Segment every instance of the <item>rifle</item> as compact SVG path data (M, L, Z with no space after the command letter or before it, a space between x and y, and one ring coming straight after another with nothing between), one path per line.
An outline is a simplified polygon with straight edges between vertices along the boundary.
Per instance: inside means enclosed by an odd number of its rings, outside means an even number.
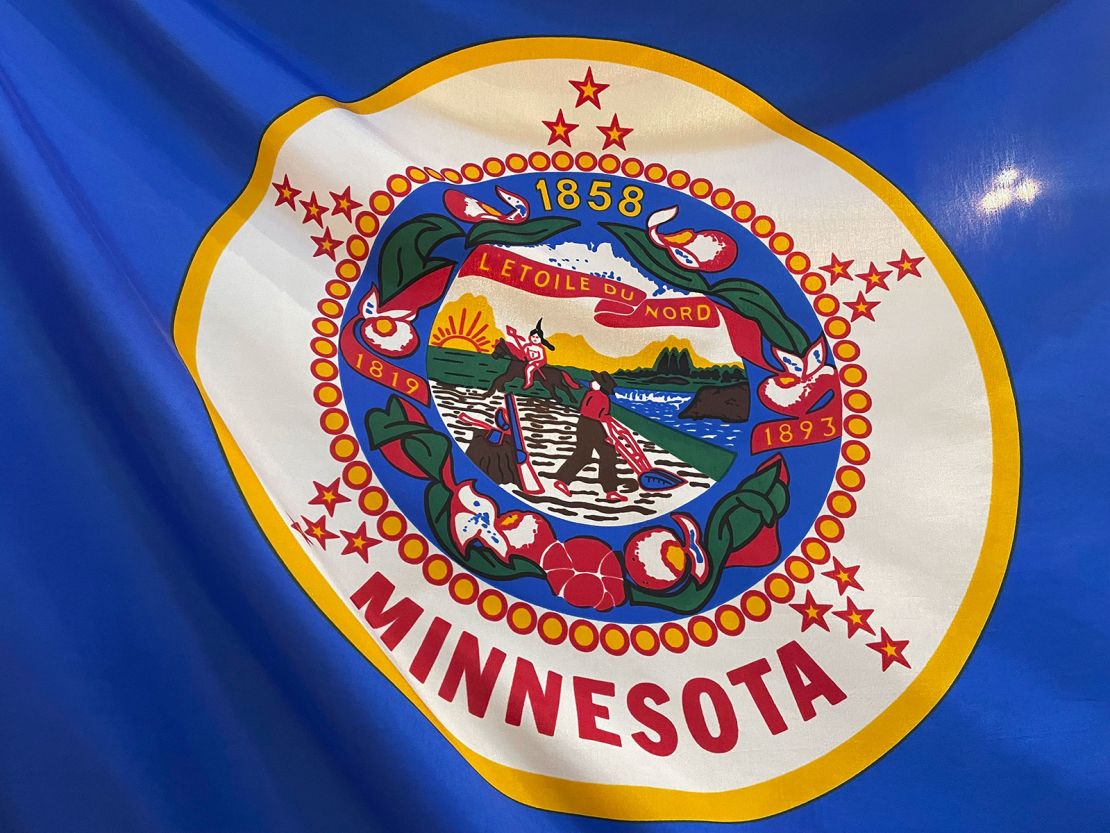
M516 447L516 457L521 488L524 493L535 495L542 494L545 490L531 462L521 427L519 415L513 393L506 393L505 410L509 428Z

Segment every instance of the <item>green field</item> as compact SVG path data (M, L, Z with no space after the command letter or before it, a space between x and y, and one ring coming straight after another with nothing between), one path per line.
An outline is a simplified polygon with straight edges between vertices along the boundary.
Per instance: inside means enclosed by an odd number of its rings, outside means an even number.
M497 376L501 374L508 365L507 360L494 358L487 354L441 347L429 347L426 353L428 378L447 384L487 388ZM519 393L520 387L514 383L507 388L512 392Z
M611 410L613 417L637 433L716 480L720 480L732 465L735 454L712 444L670 428L613 403ZM430 347L427 351L427 378L446 384L472 387L487 388L508 366L508 360L494 358L486 354L440 347ZM575 368L561 368L582 385L581 389L572 392L575 404L581 401L590 378L589 372ZM519 378L506 386L506 391L521 396L532 396L532 391L524 392Z

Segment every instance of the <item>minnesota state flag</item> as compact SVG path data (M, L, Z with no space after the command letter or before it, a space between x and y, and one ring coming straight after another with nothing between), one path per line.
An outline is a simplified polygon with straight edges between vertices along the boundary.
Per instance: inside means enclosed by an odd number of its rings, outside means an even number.
M0 727L0 830L24 831L628 830L708 831L710 822L759 831L1110 831L1110 643L1105 636L1108 392L1102 341L1110 321L1101 247L1107 221L1110 9L1087 0L912 7L431 3L337 7L247 2L9 3L0 7L0 175L3 181L4 470Z

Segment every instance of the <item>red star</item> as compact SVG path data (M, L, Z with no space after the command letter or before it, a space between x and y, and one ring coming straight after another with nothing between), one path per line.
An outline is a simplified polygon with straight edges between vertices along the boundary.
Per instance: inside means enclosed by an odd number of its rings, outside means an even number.
M568 146L571 146L570 133L580 125L566 122L562 110L560 109L555 120L552 121L542 120L542 123L549 129L550 133L548 145L558 142L562 142Z
M862 630L874 636L874 630L867 622L874 609L859 609L848 596L846 609L833 611L833 614L847 623L847 636L849 640L857 631Z
M791 604L790 607L797 611L802 617L801 631L805 632L809 627L815 625L829 632L829 627L825 619L826 614L834 607L830 604L818 604L811 591L807 590L805 601L801 603Z
M348 221L352 221L352 210L364 205L351 197L351 187L348 185L342 193L329 192L334 202L334 206L331 212L333 215L342 214Z
M614 144L622 150L627 150L624 141L625 137L634 130L631 128L625 128L619 125L618 117L615 113L609 126L597 126L597 129L606 137L602 149L603 151Z
M924 260L923 256L912 259L904 248L898 260L887 262L890 266L895 267L898 271L897 280L901 280L904 277L911 274L917 277L923 277L918 269L918 265Z
M288 204L292 210L296 211L295 198L302 192L290 184L287 173L281 183L274 182L272 184L278 192L278 198L274 205L279 206L283 204Z
M869 266L868 272L864 273L857 273L857 277L863 280L867 283L866 290L869 294L872 289L877 287L889 292L889 288L886 284L886 279L892 270L879 271L873 261Z
M848 270L854 262L854 259L841 260L834 254L830 254L831 262L825 266L821 266L820 269L827 272L830 277L830 285L835 284L838 280L843 279L852 280L852 276Z
M305 215L302 221L302 224L314 221L318 226L323 227L322 218L324 214L324 208L317 201L316 195L313 191L309 201L299 200L300 204L305 208Z
M848 588L853 588L862 591L863 589L856 578L856 574L860 568L859 565L846 567L834 556L834 569L821 574L833 579L837 582L839 595L843 595Z
M578 91L578 98L575 105L576 108L587 102L591 103L600 110L599 94L611 85L596 83L592 74L592 68L588 68L585 77L582 81L569 80L569 83Z
M881 629L879 642L867 643L867 647L881 654L883 663L882 668L884 672L893 664L897 662L907 668L911 667L902 653L908 644L909 640L895 640L890 637L884 628Z
M358 528L352 532L339 530L346 540L345 546L340 555L358 554L363 561L368 563L368 549L381 543L380 539L373 538L368 534L364 520Z
M313 485L316 490L316 496L307 502L311 505L323 506L326 510L329 518L333 516L336 505L345 502L350 502L350 498L342 494L339 488L340 480L338 478L326 486L314 480Z
M316 257L323 255L327 256L334 261L336 258L335 250L341 241L331 236L330 228L325 227L324 235L320 236L311 236L317 247L313 256Z
M856 300L849 302L844 302L844 306L848 307L852 310L851 321L853 322L862 317L874 321L873 309L878 306L882 302L875 301L871 302L866 300L862 291L858 293Z
M291 524L291 528L301 535L306 541L310 542L314 540L309 537L299 521L294 520Z
M309 521L307 517L302 516L301 520L304 524L306 535L312 539L326 550L328 540L334 539L339 537L337 534L328 530L326 525L327 515L322 515L315 521Z

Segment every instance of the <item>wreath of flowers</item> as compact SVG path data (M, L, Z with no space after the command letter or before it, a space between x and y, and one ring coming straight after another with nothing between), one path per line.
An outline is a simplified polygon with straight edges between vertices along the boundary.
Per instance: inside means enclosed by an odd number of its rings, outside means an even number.
M660 524L638 530L619 552L600 539L583 535L559 541L546 517L536 511L504 511L471 480L459 482L454 473L453 440L428 424L419 406L395 393L384 406L366 413L368 443L399 471L426 483L422 504L433 534L442 551L471 572L494 582L530 575L546 579L552 591L572 606L604 612L625 603L656 606L683 615L704 609L728 566L768 566L781 556L777 525L790 506L788 471L781 455L774 455L718 500L708 515L703 529L693 517L677 511L670 516L673 526ZM527 201L498 186L497 194L510 208L505 213L453 188L444 193L444 205L451 216L426 212L401 224L383 241L376 282L363 298L360 317L351 323L367 348L384 357L409 356L420 344L411 323L420 309L442 298L456 262L435 253L444 242L461 237L468 252L480 244L533 245L581 225L576 219L558 216L531 218ZM600 223L641 268L665 285L679 291L700 293L755 323L786 371L796 370L803 381L815 347L764 287L740 277L709 281L704 273L725 271L735 259L735 242L722 232L711 230L664 233L661 227L675 218L677 208L652 213L645 228L615 223ZM826 371L823 358L809 376Z

